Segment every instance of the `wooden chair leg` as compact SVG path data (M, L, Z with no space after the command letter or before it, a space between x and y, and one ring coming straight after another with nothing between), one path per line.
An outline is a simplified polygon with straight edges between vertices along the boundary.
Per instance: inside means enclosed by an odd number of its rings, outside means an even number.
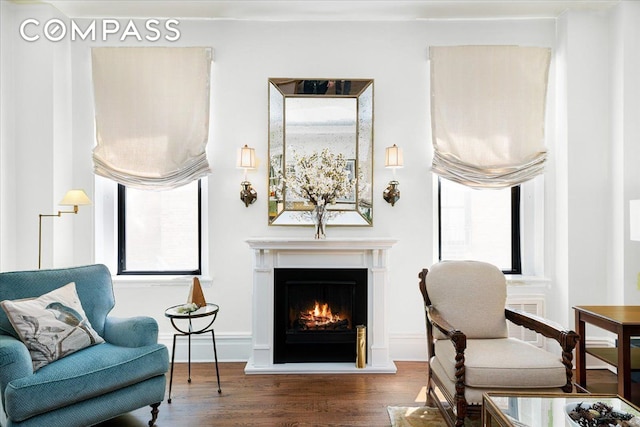
M148 422L149 427L153 427L154 426L158 416L159 410L160 409L158 409L161 402L160 402L150 405L152 409L151 408L152 419Z
M428 389L427 392L426 406L433 408L437 407L437 404L434 398L433 397L433 391L430 389Z
M456 427L460 427L464 426L464 421L466 417L467 408L466 401L461 401L459 400L457 404L456 425Z
M431 378L432 375L430 367L428 370L427 386L426 395L426 406L435 408L437 404L433 396L435 395L434 390L434 385Z

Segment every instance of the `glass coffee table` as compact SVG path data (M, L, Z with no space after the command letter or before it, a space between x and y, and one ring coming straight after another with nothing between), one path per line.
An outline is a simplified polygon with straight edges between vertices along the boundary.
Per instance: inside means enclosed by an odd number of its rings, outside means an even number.
M580 393L539 394L525 393L498 393L491 392L483 394L483 403L482 426L489 427L573 427L578 424L573 424L566 415L566 409L567 405L588 404L601 402L611 406L615 410L631 414L640 417L640 409L625 399L615 395L604 395Z

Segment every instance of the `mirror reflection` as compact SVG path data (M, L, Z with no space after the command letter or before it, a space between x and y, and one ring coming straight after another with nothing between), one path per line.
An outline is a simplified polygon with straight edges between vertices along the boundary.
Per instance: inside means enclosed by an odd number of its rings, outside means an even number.
M326 207L332 214L327 225L368 225L372 224L373 80L301 79L271 78L269 82L269 224L274 225L299 225L312 224L311 216L307 214L315 207L293 185L293 178L301 160L323 152L345 159L344 165L349 181L349 190Z

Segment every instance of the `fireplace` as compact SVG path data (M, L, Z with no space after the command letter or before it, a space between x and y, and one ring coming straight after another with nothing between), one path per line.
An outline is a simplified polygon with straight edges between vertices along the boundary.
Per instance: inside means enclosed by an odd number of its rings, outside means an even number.
M347 362L354 362L356 358L356 325L366 325L367 317L367 269L317 268L276 268L274 272L274 363Z
M246 374L315 373L396 373L396 367L390 356L388 330L387 294L390 286L388 274L388 255L396 240L388 238L339 238L313 239L282 237L253 238L247 241L253 253L252 332L252 344L251 351L245 370ZM361 299L358 295L355 311L359 312L358 305L362 300L366 312L358 314L349 322L352 327L362 324L366 325L366 363L364 368L356 367L355 354L344 356L345 362L307 362L276 363L275 346L282 346L275 336L276 305L283 303L279 293L276 300L275 279L276 271L280 274L288 269L321 270L359 270L366 274L366 293ZM316 330L311 334L291 333L289 341L314 339L314 333L322 331ZM326 280L316 275L307 275L301 278L289 278L295 281ZM348 277L330 280L349 282L355 280ZM350 343L344 346L354 353L356 346ZM333 334L333 340L344 339L341 334ZM330 307L332 311L344 312L343 308ZM284 321L290 318L286 307ZM330 299L319 294L318 303L324 298ZM365 291L356 286L356 293Z

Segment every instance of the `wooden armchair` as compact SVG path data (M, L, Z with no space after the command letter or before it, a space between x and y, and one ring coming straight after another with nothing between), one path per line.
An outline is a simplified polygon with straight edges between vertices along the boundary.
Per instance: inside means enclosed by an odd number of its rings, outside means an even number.
M572 379L572 352L579 339L578 334L537 316L522 311L506 308L506 279L499 269L490 264L474 261L444 261L431 266L431 271L424 269L419 274L421 291L424 299L426 319L429 359L429 372L427 396L427 404L439 408L449 426L463 426L465 417L476 418L480 416L482 405L482 393L489 391L512 391L550 393L571 392L573 388ZM559 343L562 353L561 357L524 341L508 337L507 320L536 332ZM447 402L441 402L436 393L436 386Z

